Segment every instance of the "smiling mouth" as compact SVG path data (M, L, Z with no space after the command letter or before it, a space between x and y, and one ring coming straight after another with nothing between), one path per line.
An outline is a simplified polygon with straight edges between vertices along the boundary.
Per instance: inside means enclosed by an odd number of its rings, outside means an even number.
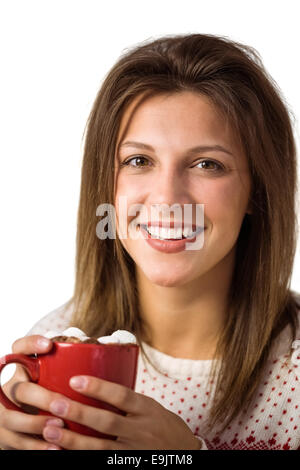
M156 239L168 241L176 241L184 239L193 239L197 235L203 231L206 227L197 227L196 230L187 229L181 230L183 229L178 229L174 231L174 229L165 230L161 228L152 228L149 230L147 225L143 224L139 224L138 227L146 231L151 238ZM175 233L175 238L169 238L170 232L174 235ZM167 236L163 236L164 233Z

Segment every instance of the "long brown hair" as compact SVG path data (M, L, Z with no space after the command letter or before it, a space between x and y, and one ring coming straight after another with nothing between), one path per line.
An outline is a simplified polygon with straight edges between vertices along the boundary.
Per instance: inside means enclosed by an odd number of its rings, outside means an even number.
M142 43L124 52L103 80L89 116L86 128L77 231L76 273L74 293L68 304L73 308L72 324L84 330L89 335L106 335L117 329L126 329L134 332L140 345L144 330L139 313L139 297L136 285L135 264L118 239L99 239L96 234L96 208L103 203L114 204L114 160L118 133L123 112L136 97L145 93L151 95L177 93L188 90L208 97L230 123L248 159L253 184L251 197L253 213L245 215L237 242L236 263L229 295L227 323L217 346L216 357L222 357L222 366L218 374L215 397L210 416L210 426L223 422L223 429L250 403L259 384L262 372L274 340L286 325L290 325L293 340L296 336L297 320L297 294L290 289L290 285L298 234L298 224L296 211L297 179L296 147L293 132L292 116L278 86L266 71L257 51L249 46L216 35L200 34L170 35Z

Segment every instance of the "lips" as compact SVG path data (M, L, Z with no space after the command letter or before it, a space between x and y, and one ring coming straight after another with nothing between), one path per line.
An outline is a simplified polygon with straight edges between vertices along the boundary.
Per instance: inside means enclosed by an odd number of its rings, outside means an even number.
M144 235L145 241L154 249L158 251L170 254L178 253L184 251L186 248L186 242L192 243L196 241L197 235L190 239L185 238L179 239L163 239L155 238L147 231L146 226L141 225L140 228L141 231ZM200 230L200 234L202 230L200 227Z

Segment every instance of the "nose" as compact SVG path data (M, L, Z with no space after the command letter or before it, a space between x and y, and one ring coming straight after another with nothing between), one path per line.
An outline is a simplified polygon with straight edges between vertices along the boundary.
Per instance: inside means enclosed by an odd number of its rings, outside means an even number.
M182 170L174 165L170 164L156 172L155 177L148 191L147 203L148 209L148 213L151 212L150 220L164 220L166 221L172 219L177 221L181 221L185 220L186 223L195 223L196 217L196 202L190 192L188 182Z
M183 204L193 203L189 190L187 182L179 168L171 166L159 169L161 171L156 172L155 179L152 183L151 193L149 195L149 202L153 205L158 206L162 204L175 205L183 206Z

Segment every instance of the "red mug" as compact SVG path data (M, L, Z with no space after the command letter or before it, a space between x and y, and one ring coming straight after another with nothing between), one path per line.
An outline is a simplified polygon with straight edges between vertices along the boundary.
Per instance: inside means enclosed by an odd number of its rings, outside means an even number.
M37 355L9 354L0 359L0 402L8 409L25 412L13 403L4 393L1 386L1 371L7 364L16 363L21 364L27 370L32 381L49 390L60 393L73 400L92 406L108 410L123 415L127 413L109 404L78 393L69 386L69 381L72 376L79 375L89 375L120 384L133 390L135 386L139 349L138 345L132 343L124 344L100 344L58 342L54 341L52 349L49 353ZM101 433L83 425L64 419L65 427L78 433L100 438L108 438L114 440L118 437ZM49 411L39 410L38 414L53 416Z

